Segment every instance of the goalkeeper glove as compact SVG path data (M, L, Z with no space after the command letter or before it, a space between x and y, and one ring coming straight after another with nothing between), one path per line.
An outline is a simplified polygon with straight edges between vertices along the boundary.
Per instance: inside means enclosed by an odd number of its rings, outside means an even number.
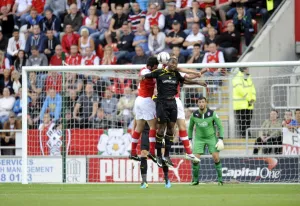
M219 139L215 147L216 147L216 149L220 151L224 149L224 144L222 139Z

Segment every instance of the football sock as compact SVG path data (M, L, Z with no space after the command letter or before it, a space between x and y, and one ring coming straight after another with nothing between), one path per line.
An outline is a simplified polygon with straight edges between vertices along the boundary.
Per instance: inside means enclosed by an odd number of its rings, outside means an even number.
M165 150L164 157L169 157L170 153L171 147L173 143L174 136L172 135L170 135L166 134L165 137Z
M139 133L135 131L134 132L131 139L132 143L131 144L131 155L133 156L137 155L137 149L138 141L140 137L140 133Z
M218 180L219 181L223 181L222 178L222 165L220 160L219 162L215 163L215 168L217 172Z
M182 130L180 131L179 132L180 140L181 140L187 154L192 154L192 150L191 150L189 141L188 136L186 130Z
M166 180L168 180L168 174L169 168L167 166L163 166L164 178Z
M156 137L155 139L156 135L156 130L150 130L149 133L149 150L150 154L154 155L155 153Z
M193 163L192 170L194 171L192 172L193 176L192 182L199 182L199 176L200 164L198 163Z
M141 172L142 182L147 182L147 157L141 157L140 172Z
M158 134L156 134L156 142L157 156L161 157L162 155L162 151L161 150L163 147L163 136Z

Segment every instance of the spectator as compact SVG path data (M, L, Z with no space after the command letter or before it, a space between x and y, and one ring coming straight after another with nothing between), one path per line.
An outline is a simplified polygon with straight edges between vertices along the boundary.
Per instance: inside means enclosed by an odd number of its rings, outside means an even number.
M110 3L111 3L110 6L111 10L114 14L118 13L118 8L116 8L120 5L121 6L123 10L121 11L126 14L127 14L129 10L129 2L131 1L127 0L111 0Z
M7 52L7 56L10 61L10 64L14 64L13 63L17 57L19 50L24 50L25 48L26 43L25 39L22 38L20 39L19 31L16 28L13 32L13 37L10 38L8 42Z
M184 22L183 16L176 12L176 9L175 4L169 4L167 8L168 10L168 14L166 15L165 22L165 33L167 34L171 32L173 30L172 25L174 21L177 21L180 25L180 30L183 30Z
M134 47L138 46L142 47L142 48L144 52L148 52L149 48L148 50L148 43L147 38L148 40L147 34L144 30L144 26L140 25L138 25L137 28L137 30L134 35L135 35L134 37L132 46Z
M16 121L15 114L12 112L10 112L9 115L9 120L4 123L3 128L5 130L11 130L13 131L9 132L2 133L1 144L1 146L15 146L15 132L12 130L18 130L22 129L22 124L17 119ZM1 151L1 155L15 155L15 149L2 149Z
M108 92L112 92L118 96L115 96L119 99L122 94L123 96L124 92L124 88L128 87L132 88L133 81L132 79L122 78L114 78L113 80L113 84L111 88L111 91Z
M0 50L5 51L7 50L8 40L8 38L4 36L3 37L2 31L0 26Z
M246 46L247 46L251 43L253 35L254 30L252 24L252 18L250 12L245 12L245 9L243 5L241 4L237 4L236 10L237 12L234 17L233 20L234 25L236 30L241 33L244 33L245 41Z
M81 32L81 30L85 28L86 29L88 30L89 34L92 34L98 31L97 29L98 23L98 18L96 14L96 7L92 6L89 9L89 16L84 17L82 26L79 31L80 34Z
M12 35L14 28L14 18L12 14L11 14L6 6L2 6L1 8L0 25L2 28L2 33L5 37L10 38Z
M233 107L235 114L235 118L237 122L237 126L239 131L242 138L246 138L247 121L248 123L250 117L247 113L247 108L248 110L249 103L253 102L250 95L248 95L247 85L248 87L247 79L249 74L249 70L246 68L240 68L240 70L234 77L232 81L233 89Z
M208 29L208 36L205 37L205 40L204 49L206 52L209 51L209 44L212 43L217 43L217 31L212 27Z
M14 69L20 73L22 73L22 67L26 65L27 59L25 53L25 51L23 50L19 50L17 54L17 57L15 61L14 62Z
M101 100L102 96L103 97L106 90L106 88L110 88L111 84L110 78L103 76L98 75L94 75L93 77L92 75L92 81L94 85L94 91L97 91L97 93Z
M197 44L198 44L202 45L205 41L205 36L200 32L199 25L196 23L194 23L192 27L192 31L186 38L183 44L184 47L187 47L187 50L184 52L185 56L190 56L188 55L192 54L194 45Z
M253 114L254 105L256 101L256 90L250 74L248 68L241 68L244 70L245 76L244 75L245 84L247 92L247 96L251 97L250 98L250 101L248 101L248 107L246 111L246 130L251 127L251 123ZM249 130L248 135L248 137L251 138L251 134Z
M74 90L78 93L80 93L82 91L83 87L83 83L82 79L78 78L76 73L68 73L66 74L67 76L65 86L65 90L70 92L70 90Z
M69 26L71 27L73 31L71 32L76 31L77 33L82 25L82 21L83 21L81 13L79 12L77 7L76 4L72 4L70 7L70 13L67 13L69 14L65 16L64 21L64 29L67 30L66 27Z
M160 30L163 30L165 26L165 17L162 13L158 11L158 7L157 5L153 3L154 4L150 4L149 9L149 15L146 16L145 25L145 30L146 32L150 32L151 28L155 25L159 27Z
M70 56L69 54L66 58L66 64L69 65L81 65L81 61L82 57L78 52L78 46L76 45L72 45L70 48Z
M32 92L31 95L30 100L28 104L28 113L27 117L29 129L37 129L38 127L38 123L40 119L39 116L41 109L41 102L38 97L38 94L36 92ZM44 117L44 119L46 115L45 113Z
M70 24L65 26L65 33L62 38L62 46L63 52L65 52L67 56L70 54L70 50L73 45L78 45L80 36L79 34L73 32L72 24L71 26ZM78 50L78 47L77 48Z
M45 4L46 2L46 0L32 0L32 9L36 10L39 15L41 15L43 13Z
M232 2L229 9L226 14L226 16L230 19L232 19L237 12L236 9L237 4L240 4L241 3L245 5L246 8L248 3L249 2L247 2L243 0L232 0ZM245 2L242 2L243 1Z
M65 118L67 122L67 128L78 128L78 125L76 125L77 122L75 120L72 116L72 112L71 112L75 107L76 103L78 99L77 93L76 89L73 88L68 90L68 95L67 99L65 103L65 109L66 107L65 114Z
M72 5L75 5L77 10L80 10L81 8L81 0L66 0L66 9L68 14L70 14L72 11Z
M157 54L161 52L165 49L165 37L166 37L164 33L159 31L161 30L159 28L157 25L155 25L151 27L151 32L148 38L148 47L151 55L153 55Z
M293 121L289 124L293 127L295 128L293 129L297 129L300 128L300 109L296 109L295 112L295 120L291 120Z
M6 88L8 88L10 92L10 94L14 94L13 85L13 81L12 83L10 75L11 71L12 70L6 69L5 69L3 73L3 78L0 79L0 94L4 93L3 92L3 89Z
M270 16L267 9L267 1L263 0L256 0L249 2L248 7L247 13L248 12L250 12L251 16L254 17L258 14L260 14L262 18L263 24L265 24Z
M60 25L61 23L59 17L58 17L54 15L53 14L52 10L48 9L45 12L45 16L40 22L40 27L42 32L45 33L50 30L52 31L54 36L57 38L59 37Z
M122 28L123 35L117 45L117 46L119 50L115 54L117 58L118 61L120 61L120 59L124 58L130 61L131 61L132 58L134 54L134 47L132 46L134 37L133 33L130 30L129 26L127 22L124 22Z
M44 116L43 120L41 120L42 123L40 124L38 128L40 132L44 132L42 131L46 130L46 133L48 129L52 123L51 118L49 113L45 113Z
M146 11L147 13L148 1L149 0L136 0L136 1L139 5L142 11Z
M93 128L96 129L106 129L113 128L116 126L113 126L112 121L108 120L106 116L105 115L103 108L98 108L96 117L94 118L93 123Z
M55 37L53 31L51 30L47 30L46 37L44 40L44 54L47 56L48 62L55 53L55 48L56 48L58 44L59 46L59 42L58 38Z
M123 13L123 7L120 5L119 4L116 8L116 12L113 11L114 13L110 22L110 25L108 31L105 32L105 37L107 44L111 44L113 42L118 42L120 39L122 26L125 21L127 20L127 16Z
M117 98L112 97L112 93L111 91L107 89L105 92L104 97L101 102L101 108L103 108L106 118L110 120L114 119L116 114L117 114L117 105L118 101Z
M33 93L36 93L38 97L40 97L44 88L45 79L42 75L38 75L34 72L30 72L29 74L29 78L27 82L28 82L28 96L31 97Z
M45 83L45 90L47 93L52 89L53 89L58 93L62 92L62 75L57 72L55 72L49 71L49 72L46 78Z
M87 48L90 48L93 53L95 53L95 45L93 40L90 36L89 38L89 32L86 28L82 28L84 29L81 29L81 37L79 39L78 43L79 51L82 56L85 56L87 51L86 52Z
M129 14L128 17L129 26L132 32L137 32L137 27L142 26L140 27L144 27L146 15L146 12L145 12L141 10L140 11L140 7L138 3L137 2L133 2L132 5L132 9Z
M220 35L217 39L218 44L220 45L219 50L223 51L225 58L226 62L233 62L233 57L237 56L239 52L240 48L241 37L239 32L236 31L233 23L231 22L227 24L227 31L220 34Z
M96 42L96 39L99 39L101 43L102 43L105 38L105 32L109 30L111 21L113 14L110 10L109 12L109 7L107 3L102 3L101 8L101 16L99 18L98 23L98 27L99 31L92 34L91 36Z
M17 117L21 119L22 113L22 89L20 86L17 92L14 93L18 94L18 98L19 97L15 102L12 111L13 109L13 111L17 116Z
M290 110L286 110L285 113L283 123L282 121L282 126L287 128L291 131L293 131L292 128L291 123L295 121L296 120L292 119L292 111Z
M26 17L26 21L28 32L31 32L32 34L34 25L39 25L41 20L44 18L42 15L38 15L37 9L36 11L33 7L30 12L30 15Z
M14 92L14 94L19 95L20 93L19 89L21 88L21 85L22 87L20 80L21 82L20 74L17 70L13 70L11 74L12 88Z
M89 128L96 114L98 107L99 97L94 92L92 83L87 83L85 89L85 93L80 96L79 97L73 111L73 116L76 121L80 124L80 127L85 128Z
M205 8L214 6L215 2L215 0L197 0L199 3L199 8L204 10Z
M6 6L8 11L9 12L10 12L15 2L13 1L15 0L2 0L0 3L0 9L2 6Z
M65 54L63 53L61 45L58 44L55 48L55 54L51 57L50 64L48 65L53 66L59 66L63 65L63 61L65 61Z
M45 54L39 52L38 48L36 46L32 46L31 48L31 52L32 54L28 59L26 63L26 66L48 66L48 60L46 56L45 55Z
M202 51L201 53L201 45L199 44L195 44L193 49L193 53L192 54L187 62L187 63L191 64L192 63L202 63L204 55Z
M145 64L147 63L147 59L150 58L146 55L145 54L145 53L142 47L141 46L137 46L135 47L135 51L136 55L135 55L132 60L132 64Z
M192 8L189 8L191 9L185 11L185 16L187 24L187 29L186 29L183 31L187 34L185 35L189 35L192 29L192 25L195 23L199 24L200 20L204 15L204 13L203 11L199 9L199 5L197 1L195 0L192 3Z
M28 55L30 53L31 49L32 46L38 47L37 48L40 53L42 53L44 52L44 39L46 38L44 34L41 34L39 25L34 25L33 28L33 34L29 36L26 42L25 51Z
M124 95L120 98L118 103L117 104L118 115L120 120L124 122L125 122L126 126L128 126L128 125L133 118L133 108L135 100L135 96L133 95L130 87L126 87L125 89L124 87Z
M30 0L16 0L12 10L12 14L14 15L15 19L15 24L19 26L19 29L22 26L26 24L26 18L29 14L29 12L31 9L32 5L32 1Z
M180 23L176 20L175 20L172 25L173 31L168 34L165 40L165 41L168 45L171 50L174 47L172 46L177 46L181 48L182 48L184 40L186 37L186 36L184 32L180 30Z
M212 14L212 7L206 7L205 10L205 16L200 19L200 27L203 33L208 33L208 29L211 27L215 28L215 30L218 30L218 21L217 17Z
M50 88L48 91L48 94L44 102L41 110L40 117L41 120L44 119L44 115L45 113L49 113L50 114L50 118L54 120L53 121L59 120L61 115L62 103L62 98L60 94L56 92L54 88Z
M82 60L81 58L81 65L99 65L100 61L99 57L94 54L93 53L92 49L88 47L87 49L86 47L86 56L83 56Z
M259 132L259 136L256 140L255 142L255 146L253 152L254 155L257 155L261 145L282 145L282 139L281 130L275 129L277 128L281 128L281 122L278 118L278 113L275 109L270 112L270 118L265 120L260 128L265 129ZM266 148L264 147L262 151L263 154L270 154L272 150L272 148ZM282 152L282 148L275 148L275 154L281 154Z
M60 18L65 12L66 8L66 0L46 0L46 3L44 7L45 11L49 9L51 9L56 17Z
M117 61L117 59L115 55L114 54L113 49L110 45L106 45L104 49L104 55L101 61L101 65L115 65Z
M173 55L178 59L178 63L186 63L185 57L181 54L180 53L180 48L176 46L174 46L172 50Z
M157 5L156 6L157 11L165 12L163 11L161 11L165 9L165 2L166 2L168 6L171 2L172 3L173 0L148 0L148 13L150 12L151 14L151 5L153 4Z
M202 63L206 64L209 63L225 63L224 56L222 52L217 49L217 47L216 43L212 42L208 45L208 48L209 52L205 53ZM203 75L208 76L221 76L222 74L222 68L209 68L207 72Z
M0 51L0 74L2 74L6 68L7 69L8 69L9 71L10 67L9 59L5 57L5 55L3 51L1 49Z
M15 97L12 96L11 97L9 88L5 88L4 87L2 95L3 94L2 98L0 98L0 123L2 124L8 120L9 119L9 115L13 108L15 101Z
M176 0L176 8L177 12L185 12L185 11L190 9L192 6L192 4L193 0Z
M214 10L217 11L218 11L219 15L223 25L225 25L226 21L226 13L230 8L231 3L232 5L232 0L219 0L215 2ZM220 27L219 29L221 29Z

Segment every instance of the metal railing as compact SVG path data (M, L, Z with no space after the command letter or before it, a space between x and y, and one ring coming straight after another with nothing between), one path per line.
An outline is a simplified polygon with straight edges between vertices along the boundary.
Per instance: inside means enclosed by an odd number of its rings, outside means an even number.
M282 133L282 129L284 128L248 128L246 131L246 155L249 155L249 131L255 131L270 130L280 130L281 132ZM283 146L281 145L260 145L257 147L264 148L278 148ZM257 135L257 139L259 136L260 135ZM282 135L281 133L281 137Z
M290 105L291 101L291 87L298 87L300 90L300 84L273 84L271 87L271 105L273 109L295 109L299 108L299 105ZM285 106L276 106L275 103L276 100L274 100L274 91L276 87L281 87L286 88L286 99L287 105ZM293 95L296 95L296 91L295 94Z

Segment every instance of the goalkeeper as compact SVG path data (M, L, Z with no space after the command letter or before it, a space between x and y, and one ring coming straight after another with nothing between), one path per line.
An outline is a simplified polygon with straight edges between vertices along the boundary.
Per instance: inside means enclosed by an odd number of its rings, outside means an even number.
M216 113L212 110L207 107L207 101L205 97L199 97L198 102L199 110L195 111L190 118L190 122L188 131L188 135L191 141L193 134L194 126L196 126L196 133L194 138L193 147L193 152L197 158L200 158L200 154L204 154L205 146L208 146L209 151L212 155L217 173L218 179L218 184L223 186L222 173L222 167L219 156L219 151L224 149L223 138L224 130L221 121ZM193 177L191 185L199 185L199 175L200 163L193 163ZM217 125L219 132L219 139L217 140L215 129L215 124Z

